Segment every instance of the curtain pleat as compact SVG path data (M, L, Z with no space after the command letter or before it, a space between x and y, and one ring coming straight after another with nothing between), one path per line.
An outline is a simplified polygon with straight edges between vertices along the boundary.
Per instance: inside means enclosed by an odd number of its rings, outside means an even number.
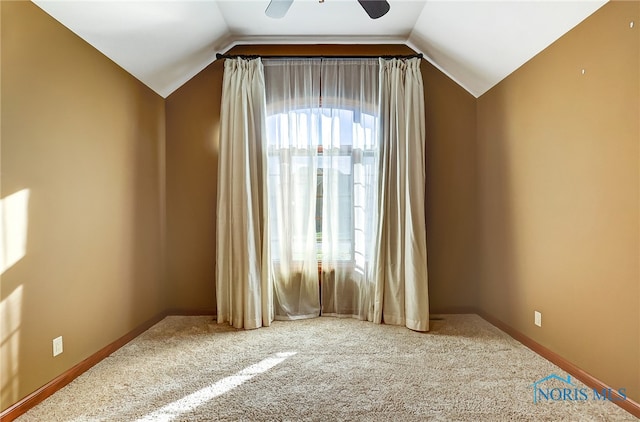
M227 322L237 328L251 329L269 325L273 319L272 294L269 272L270 261L268 243L269 235L267 202L265 121L266 109L263 68L260 59L247 60L239 59L225 59L222 96L218 182L216 269L217 317L218 323Z

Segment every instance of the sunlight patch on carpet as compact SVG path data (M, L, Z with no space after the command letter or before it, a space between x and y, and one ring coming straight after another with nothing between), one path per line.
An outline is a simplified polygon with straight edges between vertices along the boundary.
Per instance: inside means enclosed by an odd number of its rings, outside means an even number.
M269 370L298 352L281 352L243 369L235 374L225 378L209 386L173 402L142 418L137 420L137 422L148 422L169 421L193 410L203 404L239 386L254 377Z

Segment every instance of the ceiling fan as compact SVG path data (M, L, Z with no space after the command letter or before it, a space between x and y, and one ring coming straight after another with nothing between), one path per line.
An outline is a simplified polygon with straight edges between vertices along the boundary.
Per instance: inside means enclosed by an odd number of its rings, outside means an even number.
M376 19L385 15L391 8L387 0L357 0L371 19ZM292 4L294 0L271 0L264 13L269 17L278 19L284 17ZM320 0L321 4L325 0Z

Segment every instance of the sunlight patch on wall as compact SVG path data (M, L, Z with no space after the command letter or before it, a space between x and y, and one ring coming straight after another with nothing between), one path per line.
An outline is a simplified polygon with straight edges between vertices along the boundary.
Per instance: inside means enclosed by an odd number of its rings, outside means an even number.
M2 274L25 256L27 248L28 206L30 193L29 189L23 189L0 200L0 274Z
M169 404L137 421L137 422L166 421L171 421L191 411L202 404L235 388L254 377L269 370L298 352L283 352L278 353L244 369L209 386L193 393Z
M6 298L0 302L0 384L2 393L0 398L0 402L5 403L15 403L18 399L18 391L19 347L23 291L23 286L21 285Z

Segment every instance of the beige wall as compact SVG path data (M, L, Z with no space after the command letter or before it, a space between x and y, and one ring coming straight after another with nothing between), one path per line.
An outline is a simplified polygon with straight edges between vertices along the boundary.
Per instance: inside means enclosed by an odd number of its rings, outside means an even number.
M176 309L205 310L215 310L215 218L217 183L217 164L218 134L222 78L222 61L216 61L167 98L166 103L167 145L166 175L167 179L167 271L169 307Z
M1 153L1 193L4 209L25 217L25 229L17 228L15 216L6 222L5 231L26 233L26 254L1 274L0 319L1 323L0 362L2 410L165 309L160 273L161 230L159 157L164 141L164 100L158 96L31 3L1 1L1 7ZM64 354L52 358L52 339L61 335L64 340ZM13 253L19 253L21 248L13 244Z
M430 64L424 60L422 68L425 90L427 149L427 221L429 288L430 311L434 313L443 312L467 312L475 308L477 293L477 238L476 157L476 99Z
M559 354L612 387L626 388L631 398L640 402L640 210L639 206L640 100L640 2L615 2L608 4L478 100L478 182L480 246L478 250L481 267L478 306L484 311ZM533 325L534 309L542 312L542 329Z
M174 93L167 100L167 181L168 275L170 306L176 308L215 309L215 216L218 137L223 61L216 61ZM473 305L475 294L474 269L475 161L475 99L424 60L422 69L425 87L428 169L427 191L430 301L432 312L467 308ZM413 54L412 50L402 45L295 45L291 46L239 46L230 51L235 54L309 55L352 55Z

